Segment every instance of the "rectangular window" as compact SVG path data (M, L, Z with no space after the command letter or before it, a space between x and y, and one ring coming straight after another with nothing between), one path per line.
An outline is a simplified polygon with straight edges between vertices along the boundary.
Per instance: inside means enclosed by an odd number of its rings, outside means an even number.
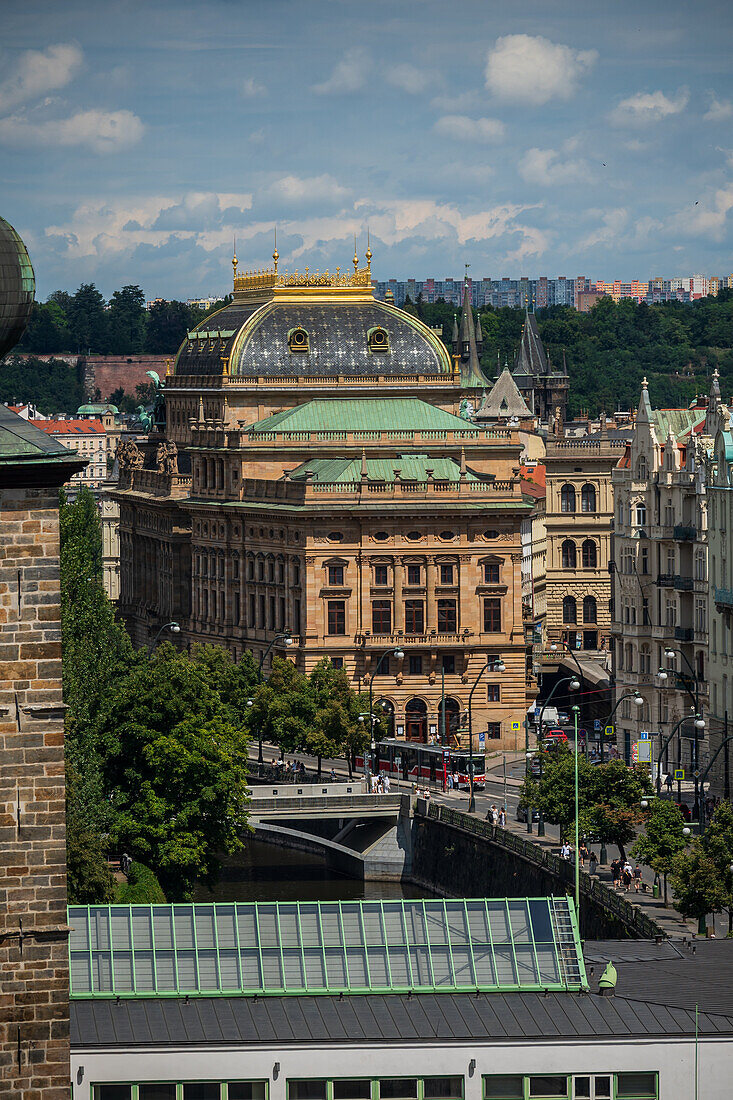
M284 597L279 597L279 614L278 629L283 630L285 626L286 602Z
M437 628L439 633L456 633L457 629L457 608L455 599L439 599L437 602Z
M374 585L379 587L380 586L388 586L388 565L376 565L374 568Z
M380 1100L414 1100L417 1096L417 1079L397 1079L380 1080L379 1087Z
M131 1085L126 1085L109 1084L105 1085L96 1085L93 1092L94 1100L130 1100L131 1096Z
M421 655L409 655L408 660L408 667L409 675L422 675L422 664L423 660Z
M484 563L483 569L484 573L484 584L500 584L500 567L499 563Z
M300 584L300 564L297 562L293 563L292 571L293 585L298 587Z
M370 1100L371 1094L371 1080L359 1080L345 1079L345 1080L333 1080L333 1100Z
M252 594L250 594L249 599L249 617L248 626L253 629L256 627L255 596Z
M487 687L487 702L500 703L500 684L489 684Z
M500 739L501 735L501 722L488 722L486 734L487 739Z
M284 563L279 561L278 566L278 583L282 584L284 583L285 575Z
M335 600L327 602L327 630L329 635L345 635L346 631L345 620L345 601L341 600Z
M423 1093L425 1100L461 1100L463 1093L463 1077L441 1077L425 1078L423 1084Z
M451 564L440 564L440 585L447 586L453 585L454 566Z
M522 1075L493 1075L483 1077L483 1093L485 1100L523 1100L524 1094L524 1079Z
M422 600L405 600L405 632L408 634L420 634L424 632L424 605Z
M484 632L501 632L501 600L496 597L489 597L484 599Z
M407 584L410 586L419 586L421 583L421 566L416 564L408 564L407 569Z
M288 1100L326 1100L327 1090L327 1084L326 1080L299 1080L296 1079L287 1081L288 1095Z
M344 582L344 567L341 565L328 565L328 586L343 586Z
M220 1100L220 1096L221 1092L219 1083L212 1083L196 1082L194 1083L184 1083L182 1087L183 1100Z
M641 549L641 574L649 574L649 550L646 546Z
M657 1073L650 1073L627 1072L617 1074L616 1081L616 1096L621 1100L644 1100L657 1097Z
M293 633L298 637L301 633L301 601L297 598L294 602L294 612Z
M276 596L269 596L269 629L276 629Z
M442 672L446 675L451 675L455 674L455 656L452 654L443 654L441 658L441 664Z
M337 670L343 669L344 665L344 661L343 657L332 657L331 660L332 667Z
M138 1096L139 1100L175 1100L177 1093L176 1085L163 1083L149 1083L138 1085Z
M546 1075L529 1077L529 1098L536 1098L563 1098L568 1096L568 1080L566 1076L554 1075L550 1076Z
M388 600L374 600L372 603L372 632L375 634L387 634L391 633L391 602Z
M256 1081L252 1082L230 1082L228 1085L228 1100L265 1100L266 1092L266 1083L263 1081Z
M266 621L265 623L266 609L265 596L260 594L258 602L258 624L261 629L265 629Z

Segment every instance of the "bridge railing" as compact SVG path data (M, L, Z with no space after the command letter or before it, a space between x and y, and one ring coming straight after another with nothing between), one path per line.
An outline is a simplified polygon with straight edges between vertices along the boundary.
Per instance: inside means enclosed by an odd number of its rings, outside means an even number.
M400 794L390 795L312 796L293 797L281 796L270 798L257 798L252 800L249 807L250 815L259 817L275 811L284 812L297 812L305 816L309 812L322 812L326 810L336 812L343 811L343 816L356 816L360 813L392 813L396 815L409 812L409 796Z
M574 862L566 860L511 832L493 825L481 819L423 799L417 799L416 813L481 837L519 855L523 859L547 870L571 890L574 883ZM621 897L603 883L580 870L580 890L582 895L593 900L633 930L641 938L649 939L667 935L660 925L636 906Z

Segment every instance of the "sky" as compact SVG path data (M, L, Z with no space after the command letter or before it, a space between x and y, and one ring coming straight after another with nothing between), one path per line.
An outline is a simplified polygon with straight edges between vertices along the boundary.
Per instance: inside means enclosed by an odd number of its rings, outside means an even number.
M0 0L0 213L23 235L35 266L38 297L93 281L107 297L122 284L139 284L148 297L184 298L230 290L233 237L241 271L268 265L276 227L281 270L350 268L355 243L362 257L370 234L374 278L461 276L466 263L473 277L559 275L607 279L733 272L733 4L712 0L598 4L568 0L525 0L520 5L477 0L113 0Z

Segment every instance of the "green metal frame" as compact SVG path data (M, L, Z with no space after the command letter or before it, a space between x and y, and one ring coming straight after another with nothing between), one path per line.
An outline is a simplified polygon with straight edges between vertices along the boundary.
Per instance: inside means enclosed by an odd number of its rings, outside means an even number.
M162 906L69 906L68 919L72 930L69 943L72 997L94 997L280 995L472 991L497 992L582 989L587 987L576 913L571 898L486 898L370 901L209 903ZM166 945L159 943L164 930Z
M584 1070L568 1074L556 1073L551 1070L529 1074L525 1074L508 1072L496 1075L492 1074L482 1074L482 1100L559 1100L561 1098L543 1097L539 1094L530 1096L530 1077L546 1076L566 1077L566 1100L573 1100L572 1084L575 1077L587 1077L606 1076L611 1078L611 1100L658 1100L659 1094L659 1071L627 1070L613 1071L600 1069L591 1071ZM636 1097L626 1097L620 1098L618 1092L618 1076L628 1072L648 1073L653 1074L655 1079L655 1093ZM485 1091L487 1078L491 1078L496 1076L505 1077L522 1077L522 1091L521 1096L511 1096L487 1098Z
M175 1100L183 1100L184 1096L183 1090L184 1082L158 1079L159 1080L135 1081L119 1081L92 1082L89 1086L89 1094L90 1100L95 1100L95 1088L106 1086L114 1086L121 1085L130 1087L130 1100L139 1100L139 1089L141 1084L171 1085L175 1087ZM185 1082L194 1084L205 1083L219 1084L220 1100L229 1100L229 1086L243 1083L260 1084L264 1085L264 1100L269 1100L269 1080L260 1078L256 1079L247 1078L231 1079L220 1081Z

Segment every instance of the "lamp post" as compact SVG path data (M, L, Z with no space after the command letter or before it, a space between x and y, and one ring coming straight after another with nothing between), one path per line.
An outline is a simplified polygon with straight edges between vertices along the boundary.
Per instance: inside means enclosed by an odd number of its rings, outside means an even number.
M575 653L567 642L563 640L559 642L554 642L550 644L550 650L555 652L558 648L562 648L574 661L580 676L582 679L583 673L582 668Z
M475 813L474 773L472 727L472 700L474 692L484 672L490 668L494 671L503 672L506 667L501 658L490 658L486 662L477 675L469 693L468 704L469 761L469 785L470 791L468 813Z
M180 624L174 620L161 626L151 644L149 647L149 654L151 656L159 639L165 630L170 629L171 633L176 634L180 633L181 629Z
M388 657L393 656L399 660L404 657L404 651L399 647L393 650L387 650L382 653L379 658L375 669L370 678L369 691L369 713L372 717L371 724L372 728L370 732L373 735L374 718L373 717L373 700L374 680L378 674L383 663ZM373 758L372 760L372 771L373 769ZM371 740L373 743L373 737L372 735Z
M671 646L665 646L664 655L669 659L674 659L677 655L681 656L688 668L694 687L694 692L691 691L686 681L688 677L683 677L681 673L677 674L682 680L685 690L693 702L696 716L700 714L699 697L699 681L696 671L684 651L678 650ZM699 821L700 815L699 786L697 773L699 768L699 728L695 723L694 742L694 768L693 772L694 784L694 804L693 811Z
M540 711L539 722L539 735L540 740L539 755L540 772L539 777L541 784L543 776L543 719L544 711L558 689L565 684L569 685L569 690L574 692L580 689L581 684L579 678L575 676L569 676L557 681L551 690ZM545 836L544 814L540 807L538 818L537 836ZM532 819L531 807L528 811L527 833L532 833Z
M705 721L702 715L697 712L692 714L683 716L676 724L669 735L660 745L660 752L659 757L661 761L662 755L674 736L685 721L694 720L696 731L705 730ZM678 785L678 801L681 797L681 791ZM703 778L707 775L709 768L705 772Z
M610 713L604 721L601 731L600 748L600 764L605 763L604 756L605 731L616 711L622 702L627 699L632 699L637 706L642 706L644 703L644 698L637 689L633 692L624 693L618 700Z
M579 923L580 908L579 904L580 890L580 883L579 830L579 783L578 760L578 725L579 707L577 704L572 707L574 719L574 739L575 743L574 776L575 820L575 899L576 917Z
M278 632L274 637L260 657L258 672L260 684L265 682L263 671L264 664L267 657L279 640L287 647L293 645L293 638L288 632ZM261 769L264 762L263 757L263 744L262 729L260 725L259 738L259 744L258 763Z

